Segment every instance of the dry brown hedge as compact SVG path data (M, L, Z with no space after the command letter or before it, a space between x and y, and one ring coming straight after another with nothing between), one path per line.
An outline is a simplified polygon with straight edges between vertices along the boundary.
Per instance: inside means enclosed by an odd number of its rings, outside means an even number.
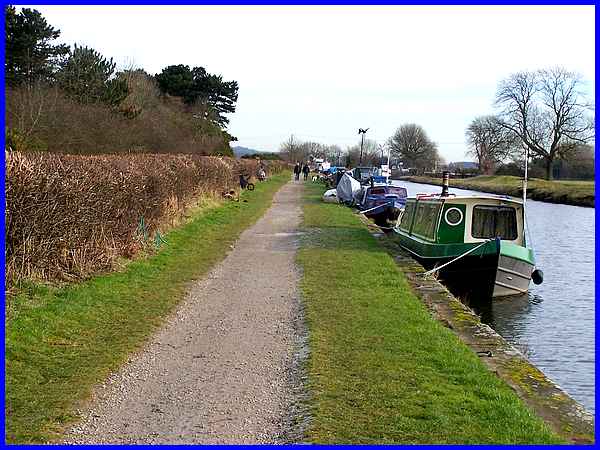
M220 195L224 190L239 189L239 172L256 173L258 161L188 155L161 155L155 154L82 156L58 154L5 152L6 172L5 184L6 202L5 254L7 287L20 279L54 280L77 279L111 267L118 256L132 256L141 248L144 233L151 239L160 227L182 212L191 201L201 195ZM283 169L283 163L264 161L268 172L275 173ZM139 225L143 216L146 231Z

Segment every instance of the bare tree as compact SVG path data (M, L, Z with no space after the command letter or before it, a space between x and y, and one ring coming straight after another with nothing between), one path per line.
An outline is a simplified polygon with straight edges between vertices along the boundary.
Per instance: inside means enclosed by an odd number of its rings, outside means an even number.
M340 146L336 145L330 145L326 147L325 154L325 158L334 165L339 165L341 164L343 152Z
M316 158L324 158L326 149L326 145L317 142L309 141L301 144L302 152L305 161L311 157Z
M362 166L378 166L380 162L380 154L379 147L376 141L368 139L365 139L363 145ZM355 145L347 148L346 155L346 166L357 166L360 162L361 147L359 143Z
M428 170L433 169L440 160L436 144L430 140L425 131L421 126L414 124L404 124L398 128L394 134L388 141L393 155L399 158L403 161L405 167L413 168L422 173Z
M479 170L484 174L491 174L497 164L505 160L518 144L518 140L515 134L503 126L500 121L496 116L489 115L475 118L468 127L466 131L466 138L470 148L467 154L476 157L479 165Z
M576 144L585 144L594 140L594 120L591 106L585 102L581 89L582 81L579 75L559 67L533 72L521 72L513 74L499 84L495 102L500 111L501 124L516 135L533 156L544 160L546 169L546 178L550 180L553 160L567 157Z
M304 150L302 147L302 143L293 136L292 134L288 140L281 144L280 153L283 159L293 163L302 161L305 159Z

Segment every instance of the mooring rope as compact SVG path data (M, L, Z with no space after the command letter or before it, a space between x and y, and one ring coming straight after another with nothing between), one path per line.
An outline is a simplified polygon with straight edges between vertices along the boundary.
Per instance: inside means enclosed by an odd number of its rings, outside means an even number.
M379 208L383 206L389 205L392 202L388 202L388 203L381 204L376 206L372 208L370 208L366 210L361 210L356 213L360 214L364 214L371 211Z
M379 229L388 230L394 230L397 228L395 227L387 227L379 225L372 223L370 223L366 225L372 227L378 227Z
M424 276L428 275L437 271L449 265L467 255L473 252L483 246L491 242L496 240L496 238L492 238L485 241L479 245L469 250L450 261L440 266L434 268L426 272L422 273L418 275Z

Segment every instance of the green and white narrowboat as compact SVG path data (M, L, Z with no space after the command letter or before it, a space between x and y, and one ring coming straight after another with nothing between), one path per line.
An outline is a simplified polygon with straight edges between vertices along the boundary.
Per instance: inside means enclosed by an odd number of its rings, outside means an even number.
M454 294L474 300L484 300L497 297L527 293L532 276L535 283L542 283L542 272L535 269L534 251L526 246L523 202L509 197L490 195L471 195L461 196L449 195L446 185L441 194L421 195L408 199L404 210L399 217L392 237L427 269L434 270Z

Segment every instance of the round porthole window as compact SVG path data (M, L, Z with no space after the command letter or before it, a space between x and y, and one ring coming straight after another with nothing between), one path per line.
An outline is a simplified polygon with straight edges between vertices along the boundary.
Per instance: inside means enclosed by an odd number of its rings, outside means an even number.
M447 210L445 214L445 220L448 225L452 226L456 226L460 224L462 222L463 218L463 214L461 210L457 208L453 207Z

